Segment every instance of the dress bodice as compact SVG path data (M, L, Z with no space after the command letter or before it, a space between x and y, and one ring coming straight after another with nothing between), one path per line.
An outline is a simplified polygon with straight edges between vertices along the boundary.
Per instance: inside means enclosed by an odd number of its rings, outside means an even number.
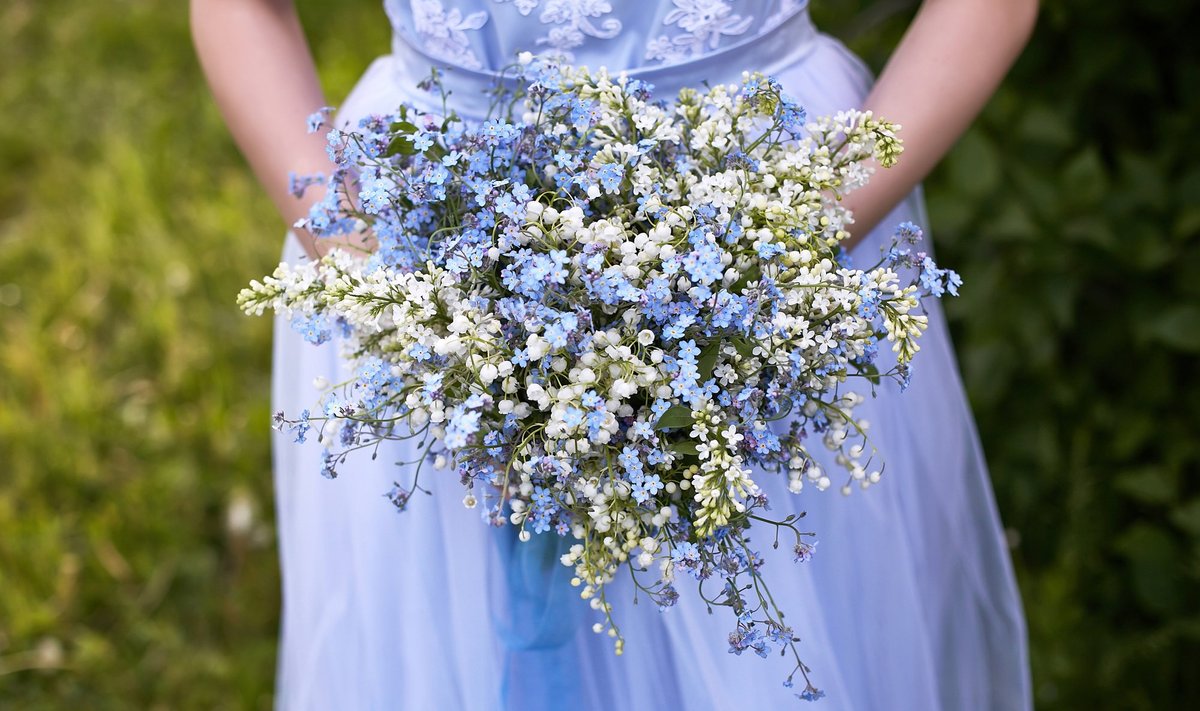
M385 0L385 6L394 29L395 44L403 43L449 65L476 70L498 70L513 63L519 52L554 55L576 64L620 70L668 66L698 59L755 39L800 12L806 12L808 0Z

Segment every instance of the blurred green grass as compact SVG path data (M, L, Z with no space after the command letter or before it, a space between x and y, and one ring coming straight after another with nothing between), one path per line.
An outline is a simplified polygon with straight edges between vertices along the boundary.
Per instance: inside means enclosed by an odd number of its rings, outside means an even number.
M203 84L190 46L185 3L7 0L0 8L0 160L0 580L0 708L269 707L279 600L273 536L268 429L269 321L241 316L233 298L246 279L269 270L278 258L284 228L236 153ZM369 58L363 47L387 48L386 22L374 4L363 2L359 13L307 2L306 21L325 29L315 44L331 95L343 94Z
M235 151L207 94L191 51L184 1L6 0L0 8L0 292L0 708L269 708L279 605L268 447L269 321L242 317L232 300L244 281L268 271L278 258L284 228ZM1200 65L1187 39L1196 8L1168 0L1101 6L1082 0L1047 0L1038 38L986 113L928 185L939 256L963 272L969 286L948 308L1014 551L1030 621L1036 689L1040 708L1185 708L1198 691L1189 669L1200 639L1200 499L1196 355L1200 350L1200 170L1195 165ZM388 41L388 28L375 0L329 3L299 1L326 87L335 102ZM878 68L915 2L815 2L818 23L839 32Z
M1035 38L984 113L925 185L939 259L963 272L963 295L945 304L1013 553L1028 620L1036 702L1045 709L1180 709L1200 706L1200 678L1193 672L1200 649L1200 396L1200 184L1200 47L1191 37L1200 23L1200 4L1178 0L1104 4L1085 0L1044 0ZM878 68L903 28L911 1L812 3L828 26L839 25L856 49Z

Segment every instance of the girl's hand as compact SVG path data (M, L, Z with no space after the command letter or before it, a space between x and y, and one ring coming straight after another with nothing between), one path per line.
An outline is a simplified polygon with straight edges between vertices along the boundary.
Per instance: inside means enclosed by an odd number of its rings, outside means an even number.
M348 252L365 256L370 254L378 249L378 242L370 227L347 235L332 237L313 238L310 233L292 230L310 255L316 258L322 257L334 249L341 249ZM305 239L309 240L309 244L305 244Z
M846 197L846 206L854 212L855 222L849 247L855 245L925 178L977 116L1027 42L1034 25L1038 7L1037 0L926 0L864 103L864 108L901 126L899 134L906 150L895 168L878 170L866 186Z
M291 0L190 0L191 30L200 62L219 107L241 151L287 224L291 225L308 213L309 206L321 197L319 189L299 201L289 192L288 173L313 174L329 170L324 136L307 132L306 119L311 113L326 104L308 46ZM301 230L295 232L312 258L326 248Z

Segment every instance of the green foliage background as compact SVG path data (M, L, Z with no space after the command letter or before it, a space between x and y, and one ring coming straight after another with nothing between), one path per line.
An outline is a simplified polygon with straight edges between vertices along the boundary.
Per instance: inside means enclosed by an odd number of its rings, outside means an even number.
M0 341L0 708L269 708L278 605L268 446L269 322L240 316L232 298L244 281L267 271L278 257L283 227L238 157L205 90L190 48L185 3L144 0L6 0L0 7ZM1046 0L1035 40L984 115L927 184L935 238L943 262L961 269L968 287L948 308L1025 597L1038 705L1046 709L1161 709L1193 707L1200 699L1200 681L1193 671L1200 648L1200 426L1196 366L1200 343L1200 60L1191 37L1200 20L1195 2L1160 0L1100 4L1090 0ZM374 54L387 50L388 27L376 4L299 1L330 96L342 97ZM879 68L914 9L915 0L816 2L813 15Z

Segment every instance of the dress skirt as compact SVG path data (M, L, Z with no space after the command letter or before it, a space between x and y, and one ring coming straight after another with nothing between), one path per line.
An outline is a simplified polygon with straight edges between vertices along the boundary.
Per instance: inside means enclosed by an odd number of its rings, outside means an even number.
M321 477L322 448L311 435L305 445L278 431L272 444L284 599L276 703L279 709L525 710L678 709L705 711L790 708L801 702L781 683L793 666L791 658L728 654L732 614L721 608L710 615L687 579L679 580L680 603L663 613L643 597L636 606L629 578L619 577L607 592L626 640L624 656L614 656L612 640L590 631L596 615L567 583L572 571L553 562L544 582L525 589L509 575L515 563L511 528L491 529L461 503L464 492L451 470L424 470L421 482L433 495L417 495L402 514L384 496L395 482L411 478L396 467L419 456L414 443L394 442L352 455L335 481ZM926 303L930 320L907 392L887 381L859 409L886 469L882 482L850 496L810 489L790 495L783 476L763 473L757 477L777 517L806 510L805 529L815 532L819 543L812 561L795 563L789 546L771 549L769 530L757 534L766 580L798 637L802 657L825 696L814 708L867 711L1025 709L1031 706L1023 615L982 452L940 305ZM644 73L668 99L679 86L737 80L743 69L768 71L815 116L860 105L872 77L841 43L812 29L804 13L783 40L762 39L761 48ZM273 405L291 416L317 403L314 378L343 381L352 375L333 341L313 347L277 316L274 342ZM349 125L366 113L390 111L402 101L428 102L417 86L432 62L402 46L373 63L341 108L338 121ZM899 221L926 222L920 196L915 192L851 253L858 264L873 264ZM450 72L451 103L464 117L475 117L470 79ZM536 634L518 611L529 609L527 595L547 614ZM282 259L296 264L306 258L297 240L288 234ZM829 472L840 471L818 442L810 448Z

